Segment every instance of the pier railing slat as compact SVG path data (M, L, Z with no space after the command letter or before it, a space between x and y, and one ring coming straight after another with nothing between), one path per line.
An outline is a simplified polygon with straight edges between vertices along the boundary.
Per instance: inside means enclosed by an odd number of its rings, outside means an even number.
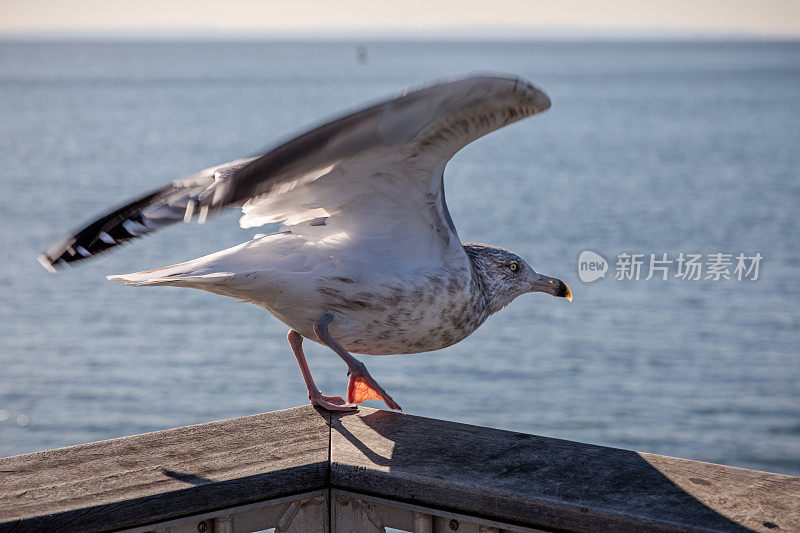
M328 469L328 417L309 407L299 408L64 448L26 455L0 459L0 532L6 527L15 531L53 531L63 527L77 531L102 531L136 526L190 514L324 488Z
M331 447L331 483L334 487L426 506L431 506L530 526L569 531L679 531L694 530L727 531L800 531L800 478L586 444L388 412L363 410L359 416L333 417Z
M800 531L800 478L635 452L424 418L362 407L357 414L331 415L308 406L270 413L0 459L0 532L45 531L225 531L240 532L277 527L282 531L343 531L349 527L380 531L383 526L418 531L766 531Z

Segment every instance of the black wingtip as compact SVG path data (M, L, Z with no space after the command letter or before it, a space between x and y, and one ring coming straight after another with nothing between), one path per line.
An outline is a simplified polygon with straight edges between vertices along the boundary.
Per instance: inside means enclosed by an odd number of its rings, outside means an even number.
M94 257L110 249L155 230L164 225L177 221L177 212L174 218L167 218L148 220L142 210L150 205L153 200L169 200L168 194L174 190L174 185L168 185L120 207L103 216L57 241L38 257L39 263L48 271L55 272L70 264Z

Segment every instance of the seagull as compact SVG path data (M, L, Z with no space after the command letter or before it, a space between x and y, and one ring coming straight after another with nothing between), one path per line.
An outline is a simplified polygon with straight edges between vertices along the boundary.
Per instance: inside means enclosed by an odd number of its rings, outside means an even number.
M516 253L491 245L461 242L445 202L443 175L447 162L462 148L485 134L550 108L549 96L526 81L512 76L476 75L442 80L398 95L316 127L256 157L237 160L197 172L133 200L58 241L38 259L51 272L177 222L203 221L227 207L241 208L240 226L247 229L282 221L280 230L191 261L145 271L107 277L134 286L172 286L199 289L260 305L289 327L288 339L313 404L329 411L349 411L365 400L380 399L391 409L401 408L351 353L374 355L407 354L437 350L455 344L474 332L487 318L524 293L541 292L572 301L571 289L561 280L538 273ZM331 348L348 366L347 398L323 395L314 382L301 346L304 338Z

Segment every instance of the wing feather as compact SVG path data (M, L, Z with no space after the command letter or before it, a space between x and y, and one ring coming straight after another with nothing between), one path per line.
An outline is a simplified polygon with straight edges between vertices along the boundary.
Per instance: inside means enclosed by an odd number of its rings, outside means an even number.
M410 251L420 254L458 239L444 200L441 175L448 160L470 142L498 128L547 109L551 103L545 94L527 82L513 77L473 76L439 82L392 98L314 128L254 158L244 159L207 169L158 189L114 210L55 243L39 259L50 270L92 256L176 222L205 219L225 207L243 207L242 226L250 227L281 220L313 240L344 233L374 242L384 239L396 244L420 241L422 248Z
M133 239L150 233L176 222L188 221L195 215L200 216L200 196L217 182L229 178L235 171L248 163L251 159L244 159L207 169L151 192L115 209L56 242L43 254L39 256L40 263L47 269L53 271L70 263L94 256Z

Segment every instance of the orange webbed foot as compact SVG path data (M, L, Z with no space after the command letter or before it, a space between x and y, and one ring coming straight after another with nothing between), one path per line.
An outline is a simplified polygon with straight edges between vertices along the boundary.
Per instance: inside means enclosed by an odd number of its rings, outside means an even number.
M375 399L384 401L389 408L398 410L402 410L398 404L379 386L369 376L357 376L351 375L348 383L347 396L348 403L357 404L367 400L371 400Z

